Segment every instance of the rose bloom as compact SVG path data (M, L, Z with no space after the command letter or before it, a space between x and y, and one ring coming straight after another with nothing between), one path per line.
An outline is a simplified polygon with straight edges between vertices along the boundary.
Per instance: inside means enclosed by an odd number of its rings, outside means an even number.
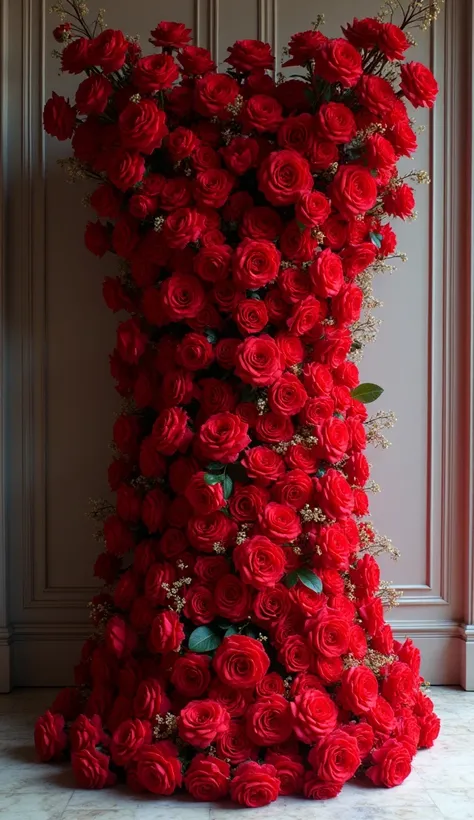
M276 131L282 119L282 107L275 98L264 94L255 94L245 104L240 116L245 132L257 131L257 133L272 132Z
M76 123L76 111L65 98L60 96L53 92L51 99L46 103L43 114L43 125L46 132L61 141L69 140L72 137Z
M163 53L140 58L136 63L133 70L132 77L133 84L137 87L140 92L151 93L171 88L173 84L179 77L179 73L178 68L171 55Z
M414 107L425 107L432 108L439 90L438 84L429 68L418 62L409 62L402 65L401 70L401 90Z
M183 626L177 613L173 611L163 611L154 618L151 628L149 640L151 650L154 652L165 653L178 650L185 636Z
M197 698L202 696L207 690L211 680L209 668L210 660L208 656L190 652L188 652L183 655L178 657L174 663L170 679L176 690L187 698Z
M222 705L215 701L206 699L191 701L181 710L178 720L178 733L182 740L195 747L206 748L222 733L227 730L230 720L228 712Z
M262 446L257 446L246 451L244 456L241 461L247 472L248 477L258 482L259 485L266 486L281 476L285 471L285 465L282 457L270 448Z
M308 761L320 779L324 781L343 784L353 777L361 762L360 753L356 739L340 729L323 738L322 742L312 748L308 756Z
M197 438L197 444L200 456L208 460L213 460L225 463L235 462L241 451L247 447L251 440L247 434L248 426L235 414L228 412L214 414L201 426Z
M367 769L366 774L373 783L378 786L384 786L390 788L401 784L411 772L411 760L412 756L404 744L395 739L389 739L379 748L372 752L372 765Z
M323 610L314 618L307 622L306 631L308 640L313 650L324 657L333 658L342 656L347 653L350 637L350 625L346 619L341 617L338 613L333 614L328 610Z
M304 779L303 792L304 796L309 799L324 800L335 798L339 794L342 789L343 784L326 781L321 781L315 772L306 771Z
M282 359L279 348L270 336L263 334L258 337L249 337L242 342L237 349L235 373L244 383L259 387L269 385L282 375L283 367Z
M232 800L246 807L255 808L269 804L277 799L280 788L280 782L278 778L276 769L271 765L254 762L244 762L239 765L232 779L230 787L230 793Z
M277 544L283 544L290 541L294 541L301 533L301 525L300 518L292 507L276 502L270 502L259 516L259 527L263 534Z
M269 696L258 700L248 709L246 717L246 727L248 738L258 746L269 746L285 742L290 736L292 732L292 715L289 702L280 694L272 694Z
M230 771L230 766L226 761L218 759L217 757L199 753L193 757L184 777L184 784L186 789L196 801L214 801L222 799L227 795L229 789Z
M119 114L119 124L121 141L124 148L133 149L149 154L161 145L163 138L167 135L166 116L163 111L159 109L153 100L145 99L137 103L132 102Z
M121 723L113 734L110 746L110 753L115 764L119 766L123 766L127 764L136 757L136 754L143 744L150 744L152 737L152 732L151 725L148 721L144 721L137 719L130 719Z
M310 689L295 696L294 700L291 704L291 709L294 721L293 729L297 737L304 743L311 744L332 732L336 728L338 716L337 708L327 693L319 690Z
M270 750L265 754L265 762L274 766L280 783L280 795L302 794L304 775L305 771L301 760L295 756L285 754L281 754Z
M223 118L227 115L226 109L232 104L239 93L239 87L236 81L227 75L223 74L208 74L196 81L194 96L194 104L197 111L202 115L208 117L213 117L219 115Z
M366 667L361 666L359 667L352 667L344 671L341 681L340 698L343 707L358 715L363 714L373 708L376 704L378 693L378 682L376 677L372 671Z
M348 142L355 136L357 129L355 118L350 108L342 103L330 102L322 105L315 116L316 127L318 135L322 140L326 140L330 143L342 144ZM313 163L316 158L312 156ZM332 162L330 158L328 165Z
M178 49L188 45L191 39L191 29L186 27L184 23L161 21L151 33L151 43L157 47L165 47L173 49Z
M310 503L313 493L313 485L310 477L302 470L295 469L289 471L281 478L277 481L272 490L272 494L276 501L286 504L298 510Z
M257 206L250 208L244 212L241 223L239 227L239 233L242 238L246 237L255 240L276 240L281 233L283 228L282 221L277 211L271 207L265 206Z
M93 748L88 748L72 754L71 759L72 767L76 783L79 788L100 789L106 786L113 785L116 781L116 775L109 770L109 762L110 758L105 754Z
M161 741L153 744L143 746L138 753L136 764L136 776L138 783L142 788L155 794L170 795L182 785L182 777L181 764L178 758L176 746L169 741Z
M266 626L271 626L276 624L289 613L291 606L291 602L287 588L282 584L277 584L273 587L266 588L258 592L253 601L253 610L256 621L261 625Z
M245 238L238 246L234 253L232 263L234 281L240 289L257 289L276 279L279 270L281 255L272 242L265 240L256 240Z
M233 561L243 580L247 584L258 589L262 589L269 586L273 586L281 580L285 571L286 561L284 550L263 535L257 535L247 539L235 547L233 554Z
M253 689L258 682L262 680L269 668L270 660L263 646L258 640L242 635L234 635L224 639L216 651L213 660L213 667L220 680L231 688L246 689Z
M237 41L227 49L229 56L224 60L239 72L250 72L259 69L272 69L274 65L274 58L271 52L271 45L258 40L247 39Z
M270 203L277 206L288 205L297 202L303 192L313 190L313 180L308 163L300 154L291 150L285 149L280 151L273 152L264 160L259 169L258 176L259 189Z
M377 197L377 185L373 177L367 169L360 165L345 165L339 167L329 189L330 197L333 205L344 218L348 219L368 211L375 205Z
M339 83L346 88L354 86L363 72L362 65L362 57L358 50L343 38L335 38L329 40L323 47L316 52L315 57L315 72L329 83Z
M43 762L59 759L67 745L67 737L64 730L65 722L64 717L59 714L54 714L48 711L42 717L38 718L35 725L34 734L35 747L39 758Z
M258 755L258 748L247 735L246 729L244 721L235 719L230 722L228 730L222 733L216 740L216 748L219 756L229 761L235 766L249 759L256 759Z

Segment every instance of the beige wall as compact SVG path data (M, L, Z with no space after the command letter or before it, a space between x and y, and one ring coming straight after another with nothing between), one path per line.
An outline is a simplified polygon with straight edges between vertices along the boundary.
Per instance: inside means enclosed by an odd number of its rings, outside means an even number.
M80 203L86 189L67 185L56 162L68 149L41 134L41 108L52 90L73 95L74 80L57 75L57 65L49 56L54 45L49 32L53 21L46 0L4 0L3 34L4 74L4 144L5 308L6 418L5 426L7 519L3 553L8 552L9 568L3 572L10 599L0 612L0 667L11 657L16 684L59 684L68 679L83 635L87 634L85 605L95 588L90 569L98 547L92 539L92 526L85 516L89 498L105 495L111 424L118 404L108 372L108 354L114 343L114 320L101 302L101 278L113 269L113 261L99 262L84 250L81 236L88 214ZM376 406L393 410L398 418L390 450L370 452L374 477L384 491L372 501L375 523L403 553L398 565L383 561L383 576L404 590L404 599L392 616L398 635L413 635L425 653L425 675L433 682L459 682L473 631L461 625L474 622L467 606L468 500L468 399L462 392L468 380L467 335L461 319L469 297L466 248L468 192L465 185L469 116L467 105L469 0L447 0L446 12L431 35L421 37L415 58L430 64L440 83L440 98L433 116L423 111L419 120L425 127L416 161L405 166L428 169L433 185L418 188L418 221L399 227L399 244L410 260L393 275L379 278L376 295L384 301L382 328L377 343L367 350L362 369L363 378L383 385L386 392ZM144 44L159 18L182 20L195 29L198 44L209 46L223 61L228 44L241 37L260 37L273 43L278 54L292 32L307 28L316 14L314 0L158 0L109 0L108 23L130 34L140 33ZM326 13L326 32L335 35L342 21L377 13L381 0L319 1L316 11ZM92 10L103 3L90 0Z

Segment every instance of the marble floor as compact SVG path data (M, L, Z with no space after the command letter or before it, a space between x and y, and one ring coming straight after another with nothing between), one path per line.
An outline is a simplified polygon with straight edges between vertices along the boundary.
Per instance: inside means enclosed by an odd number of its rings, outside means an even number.
M346 785L338 799L318 803L291 798L283 798L271 805L258 810L241 810L231 805L192 804L185 798L148 799L117 788L91 792L75 789L70 770L67 765L41 765L36 762L32 742L32 729L35 717L46 709L55 694L50 690L17 690L11 694L0 696L0 820L124 820L229 820L275 820L279 818L286 820L329 820L416 820L474 820L474 692L467 693L455 688L435 687L430 692L442 721L441 734L434 748L420 752L414 762L414 770L408 780L398 788L385 790L354 782Z

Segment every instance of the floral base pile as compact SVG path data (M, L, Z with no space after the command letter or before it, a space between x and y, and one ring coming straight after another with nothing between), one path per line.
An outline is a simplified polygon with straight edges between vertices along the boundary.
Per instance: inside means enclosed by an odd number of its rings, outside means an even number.
M384 605L394 604L395 594L381 579L376 557L391 545L370 522L367 491L371 489L366 444L386 442L381 431L392 418L380 411L370 418L365 404L380 397L381 387L360 383L357 360L374 333L372 279L397 252L389 217L411 218L415 204L410 180L426 181L423 172L400 176L396 162L416 151L417 137L406 105L432 107L438 84L424 65L405 60L414 27L423 28L437 16L435 2L411 2L396 26L391 2L380 19L356 19L331 40L318 27L292 36L284 63L298 76L276 77L270 45L254 40L239 41L228 49L227 70L219 74L208 50L190 45L191 33L182 23L160 22L150 36L156 52L144 57L137 40L103 26L101 16L89 25L84 2L63 0L53 8L63 18L55 31L62 72L84 76L72 103L54 93L44 110L44 129L55 138L72 141L74 157L64 163L72 180L90 178L98 182L88 201L99 218L86 226L85 245L99 257L110 251L120 257L120 275L104 280L103 293L108 307L131 315L119 325L110 367L124 406L112 429L116 453L108 474L117 503L97 502L93 509L103 547L94 571L106 586L91 602L92 635L85 643L75 673L76 687L63 690L35 727L36 748L42 761L69 757L79 787L100 788L125 780L133 790L169 796L183 787L197 801L229 797L244 806L260 806L290 793L316 799L335 797L349 778L364 775L377 785L395 787L408 776L416 749L432 746L440 727L420 674L420 654L409 639L399 644L384 618Z

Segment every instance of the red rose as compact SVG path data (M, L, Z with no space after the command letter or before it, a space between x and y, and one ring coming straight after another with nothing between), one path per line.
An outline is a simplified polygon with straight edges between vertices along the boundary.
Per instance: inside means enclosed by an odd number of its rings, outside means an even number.
M406 664L402 662L397 662L390 665L387 677L383 680L382 691L383 697L395 708L402 706L413 706L415 698L417 682L410 667Z
M181 250L185 248L189 243L197 241L202 231L202 218L197 209L184 207L177 209L166 217L162 232L163 242L171 248ZM192 315L196 316L202 306L201 300L198 311Z
M153 55L139 59L136 63L133 70L132 77L133 84L137 87L140 92L151 93L164 90L170 88L179 76L178 68L171 55L163 53L161 54Z
M239 176L245 173L251 168L256 166L258 161L259 149L258 143L255 139L237 136L226 146L220 149L220 153L230 171Z
M116 775L109 770L109 757L96 749L88 748L72 754L71 759L72 767L76 783L79 788L96 789L100 789L106 786L113 785L116 781Z
M164 137L168 132L166 124L166 117L163 111L159 109L154 101L150 99L144 99L137 102L130 102L119 116L119 125L122 145L126 148L133 149L150 154L154 149L159 148Z
M382 29L383 24L377 18L368 18L360 19L354 18L353 23L348 25L342 29L348 41L357 48L369 50L374 47L378 42Z
M307 744L311 744L332 732L336 728L338 714L336 706L327 693L319 690L309 689L297 695L291 705L294 722L293 728L298 739Z
M384 195L383 200L384 209L389 215L398 217L404 219L410 217L413 213L415 205L415 200L413 190L410 186L403 183L391 189Z
M356 89L359 100L370 112L379 117L383 117L389 113L391 109L397 105L398 99L390 83L383 78L375 75L364 74L361 78Z
M208 49L195 46L186 45L177 55L177 59L181 66L184 73L188 75L201 75L215 70L215 64Z
M109 99L113 92L113 87L109 80L105 77L100 75L91 75L80 84L75 96L77 109L82 114L100 114L104 112L108 104Z
M284 373L271 387L268 394L268 401L270 407L275 413L286 416L291 416L297 414L303 407L307 399L307 393L297 376L290 373Z
M394 739L389 739L382 746L372 752L372 765L367 769L366 774L373 783L378 786L385 786L390 788L401 784L411 772L411 755L405 745Z
M151 37L150 42L157 47L161 47L177 49L187 45L191 39L191 29L187 28L184 23L171 22L167 21L161 21L154 30L151 31Z
M139 752L136 765L136 775L138 782L142 788L155 794L170 795L182 785L182 776L181 765L177 755L177 748L169 741L162 741L148 745L144 745Z
M315 227L324 222L329 215L330 211L330 202L323 194L317 191L309 192L303 194L296 204L295 213L297 220L308 227Z
M292 732L292 715L289 702L281 695L273 694L267 697L258 700L248 709L246 717L246 729L249 739L258 746L269 746L285 742L290 736Z
M175 162L178 162L191 156L198 144L198 140L194 132L187 128L180 126L170 133L166 145L167 149Z
M270 502L265 508L259 516L259 527L263 534L277 544L283 544L286 542L295 540L301 534L301 522L293 507L275 502Z
M137 151L133 150L129 151L120 148L112 150L108 155L106 162L106 170L111 183L117 187L120 191L126 191L142 180L145 170L145 164L143 156Z
M214 590L214 597L216 609L219 615L236 622L244 620L248 617L251 609L251 590L238 576L228 573L218 580Z
M190 517L187 523L187 534L190 544L197 550L204 552L212 553L214 544L218 543L225 547L235 533L236 527L223 512L218 511L206 516L196 516Z
M387 701L380 694L377 699L376 704L373 708L366 713L366 720L374 730L374 731L383 735L387 735L391 733L395 726L395 717L393 709Z
M196 201L199 206L205 206L215 208L221 208L225 203L234 185L235 177L223 168L209 168L197 174L193 189L194 196Z
M294 151L286 149L269 154L260 167L258 174L259 189L270 203L277 206L294 204L298 200L303 192L313 190L313 180L308 163L301 155Z
M260 485L265 486L277 479L285 472L285 466L282 457L274 451L269 448L261 446L257 446L247 451L241 461L247 472L248 477L257 481Z
M440 728L440 720L434 713L430 713L418 718L418 724L420 729L419 746L421 748L431 748L439 734Z
M256 687L256 694L261 698L266 698L275 695L284 695L286 690L284 681L280 674L276 672L269 672Z
M205 281L213 283L220 282L226 279L228 275L232 254L232 250L227 244L202 247L194 258L193 268L196 274Z
M185 636L183 626L177 613L171 610L159 613L154 619L151 627L150 636L150 647L153 652L157 652L162 654L178 650Z
M286 562L284 550L264 536L257 535L247 539L235 547L233 554L234 565L240 574L243 581L253 587L260 589L275 585L283 576L285 570Z
M247 434L248 426L235 414L228 412L222 412L211 416L201 427L198 434L198 447L200 456L205 459L229 463L236 461L241 451L249 444L250 440Z
M273 496L275 500L299 510L311 501L313 492L313 487L311 479L304 471L296 469L287 472L283 477L278 480L273 489Z
M67 746L67 737L64 730L65 720L61 714L54 714L48 711L35 722L34 734L35 748L40 760L43 762L60 759L64 750Z
M380 569L376 560L371 555L367 554L358 560L354 567L350 571L350 578L351 582L355 587L355 594L361 598L373 595L378 590L380 582Z
M252 484L244 485L235 484L232 495L229 501L229 508L233 519L239 523L243 523L255 521L269 499L268 493L261 487Z
M307 622L306 627L307 637L312 648L315 652L328 658L336 658L346 654L349 645L350 637L350 626L347 620L341 616L336 612L332 615L330 610L322 610L316 617Z
M280 622L278 626L278 631L275 636L275 642L281 644L278 655L278 658L288 672L293 673L300 673L305 672L310 668L312 660L310 649L302 637L293 633L292 629L297 628L297 624L289 628L290 634L283 638L282 623ZM285 624L283 621L283 628Z
M44 129L47 133L61 141L64 141L71 138L74 132L76 121L76 109L71 106L69 101L53 92L52 96L45 105L43 115L43 123Z
M219 703L212 700L207 699L191 701L181 710L178 722L178 733L182 740L195 747L204 748L210 745L217 737L228 729L230 720L227 710Z
M261 643L257 640L241 635L234 635L223 639L213 658L213 667L220 680L231 688L253 689L268 671L270 660Z
M282 118L282 107L274 97L263 94L256 94L247 101L240 115L245 131L256 131L257 133L270 132L274 132L277 130Z
M238 767L230 784L230 793L232 800L243 806L254 808L266 805L276 800L279 794L280 784L276 769L270 764L259 764L252 761L241 763Z
M186 617L190 619L195 624L206 624L211 622L215 616L215 608L213 594L212 590L204 584L192 584L186 591L185 595L186 603L183 611Z
M401 90L414 107L423 107L432 108L439 90L438 84L429 68L418 62L409 62L402 65L401 70Z
M201 472L195 474L189 483L186 488L185 494L194 510L197 515L207 515L221 508L224 504L224 497L221 483L209 484L204 479L205 473Z
M359 615L366 630L370 636L374 635L384 626L384 619L383 606L380 598L376 597L373 597L369 599L364 599L364 604L359 607Z
M372 671L363 665L358 667L352 667L344 671L341 681L340 695L342 706L357 715L364 714L375 706L378 694L378 682L376 677Z
M75 39L64 48L61 57L61 67L63 71L74 74L79 74L92 65L93 63L90 52L91 39L83 37Z
M289 44L289 52L292 58L286 61L282 66L304 66L312 60L314 60L318 52L327 41L328 38L319 31L313 29L292 35Z
M156 450L164 455L171 455L175 453L179 450L185 449L192 435L187 425L188 421L188 416L185 411L178 407L162 410L152 427L152 441Z
M207 690L209 686L211 678L209 669L210 657L190 652L187 652L183 655L179 656L174 663L170 679L173 685L180 694L190 699L197 698L203 696Z
M274 65L274 58L272 54L270 44L257 40L252 40L249 39L236 41L233 46L228 47L229 56L224 60L239 72L250 72L256 69L272 69Z
M329 189L332 205L337 208L342 216L347 219L365 213L374 206L377 198L377 185L373 177L367 169L358 165L347 165L339 167Z
M241 236L256 240L275 240L280 234L282 230L282 221L277 211L271 207L265 206L259 206L250 208L244 212L239 230Z
M102 728L102 724L99 715L95 715L90 719L81 713L71 726L69 732L69 738L72 753L78 752L88 748L94 747L105 740L105 736Z
M244 335L258 333L264 329L268 322L268 313L265 304L262 300L250 299L242 299L238 304L235 313L235 320L240 332Z
M374 744L374 732L371 726L368 723L362 722L356 723L349 723L341 727L343 731L355 738L359 748L361 758L363 761L371 751Z
M295 757L289 755L268 751L265 757L265 762L273 766L276 770L277 776L280 782L280 795L296 795L302 793L305 770L301 761Z
M137 753L143 744L147 744L151 743L152 734L151 725L148 721L145 722L138 719L129 719L120 724L113 734L110 746L110 752L115 765L122 766L126 765L131 761L136 758Z
M229 789L230 771L230 767L228 763L213 756L209 756L199 753L193 757L184 779L184 785L193 798L200 801L214 801L222 799L227 795Z
M342 38L335 38L330 40L320 49L315 53L315 72L325 80L330 83L339 83L344 87L351 87L356 84L363 71L362 66L362 57L355 47Z
M280 351L274 340L269 336L265 334L258 337L249 337L242 342L237 349L235 374L244 382L256 386L270 385L281 376L283 368Z
M303 789L304 796L309 799L324 800L335 798L339 794L342 789L343 784L325 781L321 781L316 773L307 771L305 774Z
M314 140L314 131L313 118L309 113L304 113L297 116L291 116L284 119L279 128L277 138L278 144L281 148L294 150L301 154L308 155L311 151Z
M233 278L237 286L242 289L259 289L274 280L278 274L281 259L281 255L272 242L265 240L253 240L246 237L238 246L234 253L232 262Z
M195 106L197 111L204 116L210 117L219 116L226 116L228 107L234 103L235 99L239 93L239 87L236 81L232 78L225 74L208 74L197 80L195 88Z
M352 511L353 507L353 496L351 488L347 481L339 471L330 468L320 480L319 501L324 513L330 518L338 520L348 517Z
M119 70L124 64L127 52L129 48L129 43L121 31L116 30L106 29L99 35L90 41L90 60L92 64L101 67L105 73L111 73Z
M116 556L124 555L134 547L134 537L127 525L116 516L109 516L104 523L104 529L103 533L107 551Z
M84 237L84 242L87 249L92 253L100 258L102 258L111 248L110 236L108 228L99 221L94 222L89 221L86 226Z
M139 684L133 699L133 712L135 717L145 720L150 720L154 719L155 715L161 712L162 705L164 698L163 691L159 681L154 678L144 678Z
M308 756L308 761L315 771L320 780L335 783L343 784L353 777L361 762L360 752L356 739L339 729L323 739L318 745L313 747Z
M291 603L287 588L281 584L277 584L273 587L269 587L258 592L253 601L253 611L258 624L269 627L278 623L290 612Z
M342 103L331 102L322 104L316 115L316 124L317 132L321 139L329 141L331 143L343 144L352 140L356 133L357 129L355 118L351 110L347 106Z
M308 270L313 287L313 289L317 296L324 298L336 296L339 292L344 283L343 274L343 266L340 257L328 248L319 253L316 259Z

